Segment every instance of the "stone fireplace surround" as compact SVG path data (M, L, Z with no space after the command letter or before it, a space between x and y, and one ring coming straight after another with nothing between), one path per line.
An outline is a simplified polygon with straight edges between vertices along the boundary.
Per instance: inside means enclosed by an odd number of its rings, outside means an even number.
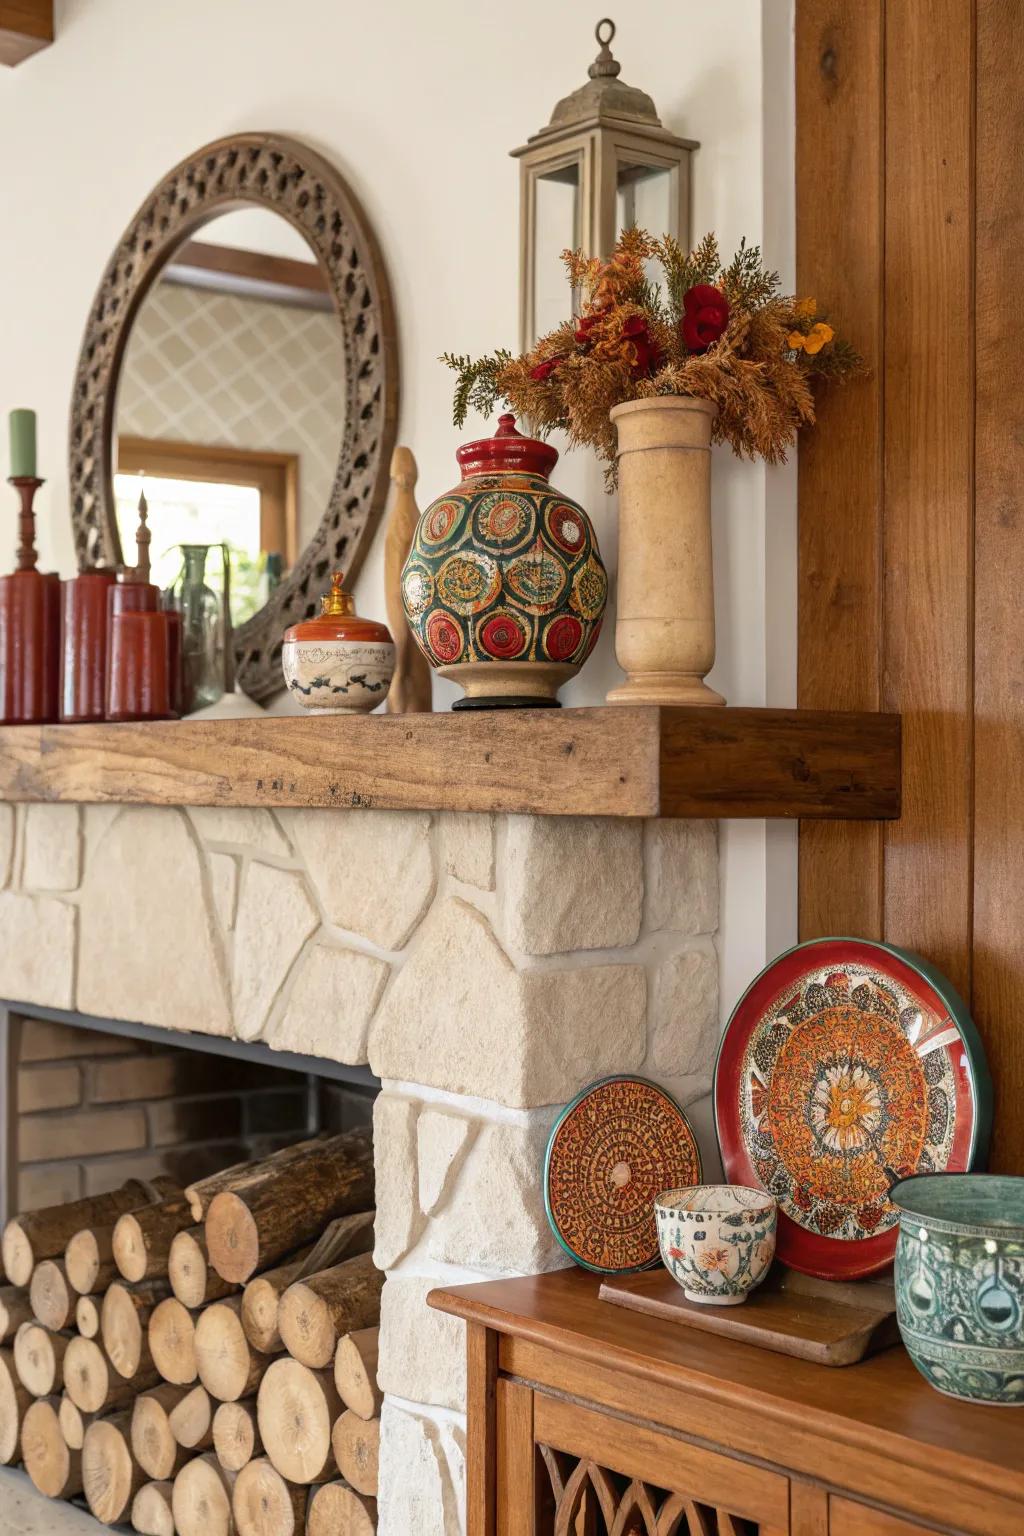
M559 1107L589 1081L618 1071L638 1071L662 1083L685 1107L708 1093L718 1032L718 862L714 822L348 810L178 809L34 804L0 807L0 998L227 1038L370 1068L383 1082L373 1115L378 1195L375 1261L386 1273L379 1374L384 1392L380 1535L455 1533L463 1527L465 1442L463 1325L424 1305L433 1285L536 1271L566 1262L546 1223L540 1178L546 1137Z

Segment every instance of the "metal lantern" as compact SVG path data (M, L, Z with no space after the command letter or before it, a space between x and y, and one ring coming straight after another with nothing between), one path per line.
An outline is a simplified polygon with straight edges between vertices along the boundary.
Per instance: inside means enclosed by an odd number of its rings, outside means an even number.
M589 82L558 103L548 124L512 155L520 160L520 211L521 243L520 337L523 350L565 318L565 273L560 258L564 248L582 248L589 254L608 255L620 231L636 224L655 234L674 234L684 246L689 244L690 160L695 141L680 138L663 128L650 95L619 80L621 66L609 50L616 28L609 18L598 23L595 34L601 50L589 69Z

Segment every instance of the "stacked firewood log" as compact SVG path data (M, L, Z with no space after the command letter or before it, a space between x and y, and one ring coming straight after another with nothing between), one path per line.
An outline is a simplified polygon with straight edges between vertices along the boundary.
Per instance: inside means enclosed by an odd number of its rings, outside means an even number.
M24 1215L8 1223L2 1238L5 1283L0 1289L0 1465L21 1461L37 1489L56 1500L84 1497L96 1518L110 1525L130 1522L144 1536L365 1536L375 1530L380 1397L375 1377L382 1275L373 1267L373 1162L370 1132L361 1130L299 1143L258 1162L238 1165L182 1190L167 1180L130 1182L115 1192Z

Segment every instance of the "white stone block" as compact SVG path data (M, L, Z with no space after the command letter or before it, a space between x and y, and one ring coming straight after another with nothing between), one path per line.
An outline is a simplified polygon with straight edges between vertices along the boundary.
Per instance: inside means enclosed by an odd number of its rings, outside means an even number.
M424 1215L433 1214L446 1201L469 1148L475 1126L474 1122L440 1107L426 1106L420 1115L417 1126L419 1197L420 1208Z
M639 1066L645 1054L646 978L640 966L589 966L557 971L518 972L500 947L485 916L453 896L435 907L420 929L413 952L391 984L370 1030L370 1064L379 1077L425 1084L519 1108L563 1102L594 1077Z
M379 1387L384 1392L413 1401L460 1410L465 1407L466 1383L465 1325L462 1320L428 1307L425 1297L442 1282L423 1276L389 1275L382 1294L378 1376Z
M497 1274L533 1273L560 1266L566 1259L548 1224L543 1201L543 1166L549 1123L533 1125L491 1124L481 1127L446 1210L429 1224L426 1247L430 1257L440 1262Z
M271 812L263 809L239 807L192 807L188 812L201 840L205 845L214 844L226 845L249 852L288 857L291 852L290 846Z
M0 998L71 1010L75 1005L73 991L75 955L75 910L71 905L52 898L23 895L8 892L0 894Z
M489 813L443 813L440 819L443 841L445 868L456 879L486 891L493 891L495 883L494 818Z
M417 1101L382 1091L374 1102L373 1128L376 1212L374 1262L380 1270L390 1269L405 1255L418 1239L424 1223L417 1196L417 1155L416 1122L421 1107Z
M317 942L308 947L298 964L297 971L280 1017L272 1019L265 1033L266 1042L276 1049L319 1056L349 1064L364 1064L367 1060L367 1044L370 1022L390 973L386 962L360 952L339 948L324 942Z
M230 931L234 926L238 885L238 861L233 855L221 853L209 853L207 856L214 906L224 931Z
M719 873L716 823L711 821L670 819L656 819L645 823L645 876L646 890L645 927L656 931L669 929L690 935L716 932L719 921Z
M626 947L636 942L640 931L643 888L641 824L624 818L508 816L503 865L502 933L505 944L528 955L544 955L590 949Z
M239 896L234 938L233 990L235 1027L240 1038L251 1041L261 1034L273 1004L302 947L319 926L319 915L301 873L252 862L247 866Z
M713 1072L718 1036L719 997L717 955L711 946L687 950L673 956L659 966L654 980L652 1006L652 1059L657 1074L670 1076L698 1076L709 1080Z
M281 813L283 822L305 862L330 923L361 936L385 950L398 950L404 947L429 907L436 885L430 838L430 817L426 813L327 809Z
M138 1021L168 1028L219 1034L231 1033L231 1016L226 968L216 917L207 902L201 866L201 854L181 812L170 808L126 808L93 843L90 831L90 853L82 886L77 1007L83 1012Z
M25 889L46 892L69 892L78 889L81 877L81 842L80 809L76 804L28 804L25 814L24 853L22 884Z
M379 1473L378 1536L461 1536L462 1530L457 1501L441 1444L438 1427L430 1421L409 1413L386 1400L382 1413Z

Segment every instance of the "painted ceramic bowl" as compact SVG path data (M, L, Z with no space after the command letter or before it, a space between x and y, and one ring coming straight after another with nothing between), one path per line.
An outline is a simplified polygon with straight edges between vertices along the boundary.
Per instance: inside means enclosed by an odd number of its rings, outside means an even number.
M460 683L466 695L455 707L555 706L557 689L580 669L597 641L607 597L607 579L590 519L581 507L550 486L548 477L559 455L550 444L521 436L511 415L503 415L495 437L462 445L456 453L462 476L459 486L434 501L422 514L403 573L402 596L409 625L423 653L440 675Z
M282 665L286 686L298 704L311 714L342 713L368 713L384 702L387 696L395 666L395 649L389 629L377 621L362 619L356 613L352 595L344 591L342 573L333 573L331 590L322 598L322 612L317 618L289 627L283 636Z
M896 1183L889 1195L901 1214L895 1265L897 1319L903 1341L914 1364L933 1387L947 1395L971 1401L1024 1406L1024 1178L981 1174L922 1174Z
M768 1273L775 1253L777 1210L775 1198L756 1188L726 1185L701 1185L665 1191L654 1201L660 1250L665 1265L691 1302L725 1306L742 1303Z

